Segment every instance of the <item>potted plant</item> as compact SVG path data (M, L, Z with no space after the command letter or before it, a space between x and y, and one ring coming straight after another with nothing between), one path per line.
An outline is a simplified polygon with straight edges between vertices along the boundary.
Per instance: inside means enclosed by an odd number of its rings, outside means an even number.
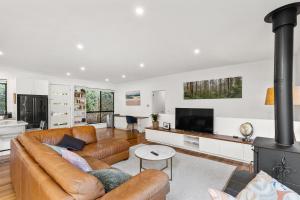
M154 129L159 129L159 123L158 119L159 115L157 114L151 114L152 120L152 124Z

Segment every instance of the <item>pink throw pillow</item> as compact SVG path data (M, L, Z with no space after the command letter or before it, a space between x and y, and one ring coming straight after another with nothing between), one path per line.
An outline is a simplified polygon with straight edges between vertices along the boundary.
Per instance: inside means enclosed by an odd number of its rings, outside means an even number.
M92 169L87 162L87 161L77 154L66 149L61 149L61 153L62 157L78 168L85 172L92 171Z

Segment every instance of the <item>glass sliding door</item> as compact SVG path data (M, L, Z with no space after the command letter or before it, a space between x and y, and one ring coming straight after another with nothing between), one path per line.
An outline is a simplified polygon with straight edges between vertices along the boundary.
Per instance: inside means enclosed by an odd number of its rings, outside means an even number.
M87 122L90 123L106 123L107 121L107 115L112 115L114 112L114 93L112 92L102 91L99 89L87 89Z
M7 113L7 81L5 80L1 80L0 78L0 115L3 115Z
M87 105L87 123L99 123L100 121L100 90L98 89L92 89L88 88L87 91L86 95Z
M112 118L112 116L114 112L114 93L112 92L108 92L102 91L101 94L101 121L102 123L106 123L107 121L107 117L109 114Z

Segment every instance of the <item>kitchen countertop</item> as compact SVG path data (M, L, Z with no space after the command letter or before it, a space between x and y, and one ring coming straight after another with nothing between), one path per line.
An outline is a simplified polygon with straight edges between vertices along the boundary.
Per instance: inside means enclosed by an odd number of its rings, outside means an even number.
M11 120L0 120L0 128L8 127L21 126L25 126L29 123L23 121Z

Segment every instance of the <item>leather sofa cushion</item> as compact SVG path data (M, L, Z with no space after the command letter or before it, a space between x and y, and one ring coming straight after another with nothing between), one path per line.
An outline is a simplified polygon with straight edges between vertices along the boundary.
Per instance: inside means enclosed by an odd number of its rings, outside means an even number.
M68 135L72 136L72 129L68 128L56 128L58 129L53 129L38 131L26 132L25 134L31 137L33 137L40 141L42 143L46 143L52 145L56 145L61 141L64 136L64 135Z
M77 138L78 139L82 140L86 142L86 144L94 143L97 142L96 130L94 126L79 126L77 127L73 127L72 130L73 137Z
M16 199L45 200L55 199L64 200L75 200L72 196L66 193L33 159L25 150L21 145L16 139L11 139L11 157L10 164L11 176L14 190L16 193ZM0 197L0 199L5 200L4 199Z
M111 166L106 163L100 160L89 156L84 156L86 157L83 157L88 163L93 170L105 169L110 168L110 167Z
M117 154L124 151L128 151L129 147L129 143L125 140L121 139L107 138L109 139L104 139L99 141L96 143L89 144L84 146L83 150L75 152L82 156L88 156L96 158L100 160L112 155Z
M18 136L19 142L23 145L26 150L33 158L47 173L51 177L69 194L75 199L80 200L86 200L95 199L104 195L105 193L103 185L94 177L88 174L83 172L74 166L64 159L50 148L42 144L37 140L35 138L31 138L24 134Z
M163 172L158 170L154 170L150 169L151 170L146 170L136 175L126 182L105 195L97 200L154 200L159 200L166 199L166 194L170 191L169 176Z

